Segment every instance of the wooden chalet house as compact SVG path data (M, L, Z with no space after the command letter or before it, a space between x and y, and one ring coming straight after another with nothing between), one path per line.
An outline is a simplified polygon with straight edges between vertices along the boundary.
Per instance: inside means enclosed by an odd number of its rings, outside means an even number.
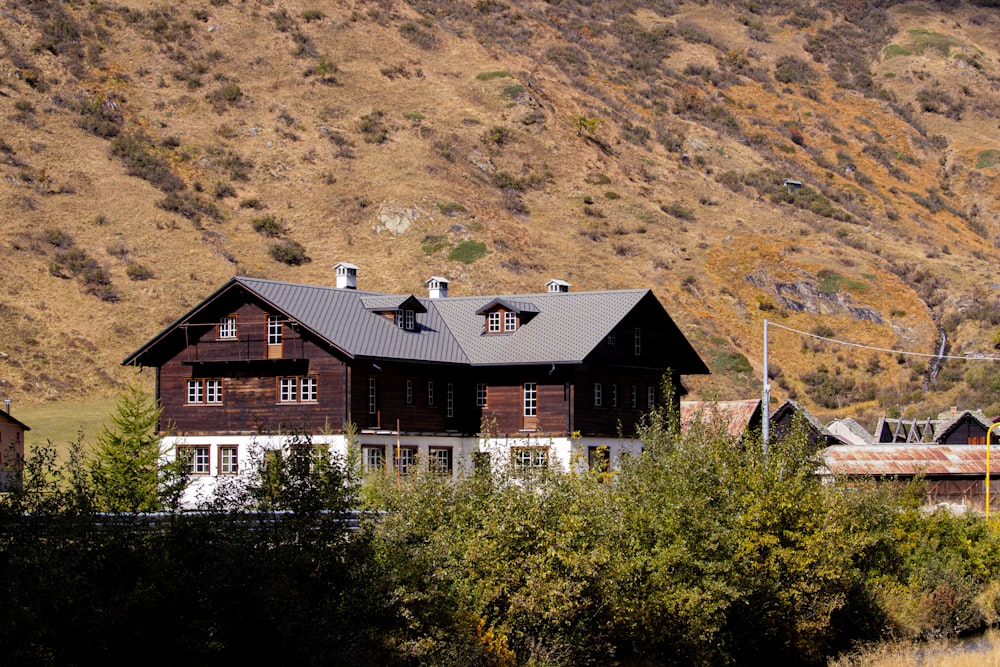
M129 356L122 362L156 369L156 396L163 410L161 428L169 448L189 448L194 476L193 493L209 492L216 478L238 474L253 446L277 446L280 436L303 431L335 451L346 451L345 422L356 424L365 468L407 471L418 465L452 476L472 469L474 455L488 454L519 467L584 464L598 453L606 465L615 465L622 453L639 448L631 439L637 420L649 407L663 403L662 382L667 373L680 394L682 374L706 374L709 370L649 289L570 292L568 282L552 280L544 293L449 298L447 279L430 277L428 298L357 290L357 267L344 263L336 265L336 287L298 284L236 276Z
M9 399L4 401L4 409L0 411L0 492L7 492L21 487L24 458L25 444L24 434L31 429L22 422L11 415Z

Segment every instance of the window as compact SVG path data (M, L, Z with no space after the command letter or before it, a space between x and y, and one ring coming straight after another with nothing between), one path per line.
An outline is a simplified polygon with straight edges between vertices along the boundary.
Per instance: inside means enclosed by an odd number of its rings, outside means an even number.
M393 447L393 459L394 467L398 470L401 475L406 475L415 470L417 449L414 447L403 447L397 448Z
M602 407L603 401L603 388L601 383L594 383L594 407Z
M637 356L641 355L641 329L637 327L634 331L634 355Z
M405 389L405 401L407 405L412 405L414 402L414 385L413 380L406 380Z
M233 339L237 338L237 316L233 314L221 318L218 326L217 337L219 339Z
M223 401L223 385L221 379L207 379L204 381L205 387L205 401L209 404L221 404Z
M203 384L201 380L187 380L187 403L198 404L203 403Z
M278 399L280 403L316 402L318 395L318 378L315 376L305 376L303 377L282 377L278 378Z
M434 405L434 385L433 381L429 381L427 388L427 398L429 407Z
M488 331L492 333L501 332L501 314L499 311L495 311L488 314Z
M610 346L616 346L616 334L613 329L607 336L607 344Z
M298 382L298 378L294 377L281 377L279 380L279 402L285 403L288 402L297 402L297 398L298 394L297 390Z
M517 314L513 312L504 312L504 331L509 332L515 331L517 328Z
M181 446L177 448L178 456L189 463L191 474L198 475L207 475L210 471L210 447L207 445L199 445L197 446Z
M656 401L656 390L655 386L649 386L647 389L647 407L651 408L655 407Z
M524 383L523 410L524 416L531 417L537 416L537 383Z
M383 446L362 445L362 459L365 472L378 471L384 471L385 467L385 450Z
M630 398L631 408L634 409L638 407L638 394L636 385L631 385L630 390Z
M377 413L377 382L376 378L369 378L368 397L368 410L369 414L373 415Z
M615 384L610 385L610 399L612 408L618 408L618 392L616 383Z
M548 447L514 447L512 450L512 462L515 470L521 472L545 469L548 465Z
M476 403L477 407L487 407L488 395L487 385L484 383L478 383L476 386Z
M227 446L219 446L219 454L218 475L233 475L238 474L238 448L235 446Z
M448 475L452 475L452 452L451 448L435 448L433 447L429 449L428 460L428 471L433 474Z
M221 379L192 379L187 381L187 404L219 404L223 403L223 383Z
M278 316L267 316L267 345L281 345L283 337L283 324Z
M447 383L446 388L446 416L450 418L454 416L454 385L451 383Z
M415 330L415 317L414 312L411 308L406 310L400 309L396 309L395 319L398 327L410 331Z

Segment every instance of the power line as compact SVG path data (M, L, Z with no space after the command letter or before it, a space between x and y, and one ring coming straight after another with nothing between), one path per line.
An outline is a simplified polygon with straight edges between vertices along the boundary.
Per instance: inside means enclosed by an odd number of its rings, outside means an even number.
M971 361L1000 361L1000 357L986 356L962 356L944 355L897 350L866 345L827 337L781 325L769 320L768 326L779 328L813 338L851 347L895 354L901 355L941 359L949 359Z

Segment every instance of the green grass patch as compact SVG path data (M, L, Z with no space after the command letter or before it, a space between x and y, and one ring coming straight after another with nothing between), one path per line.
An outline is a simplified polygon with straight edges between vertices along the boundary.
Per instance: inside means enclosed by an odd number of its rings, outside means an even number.
M467 210L464 206L456 202L448 202L446 203L438 203L437 206L441 213L448 216L454 216L461 213L465 213Z
M514 84L504 87L501 94L506 97L511 98L515 98L526 90L522 84Z
M496 71L482 72L476 75L476 79L482 81L488 81L501 78L507 78L511 76L509 72L505 70Z
M32 448L38 446L47 446L49 442L57 450L60 461L67 455L70 443L75 442L80 432L84 435L86 444L94 442L103 424L108 421L110 415L114 408L114 397L109 398L78 402L65 401L21 406L12 411L13 415L32 429L25 434L26 454L30 454Z
M722 350L713 355L709 364L712 369L720 372L724 371L735 372L752 372L753 369L746 356L737 351L727 350Z
M433 254L451 245L445 235L426 235L422 240L421 249L428 254Z
M943 56L949 56L951 47L960 46L964 43L957 38L939 33L923 28L916 28L908 31L909 41L908 45L912 52L923 55L926 50L932 50Z
M913 54L913 51L901 45L893 43L884 48L883 54L885 58L890 58L900 56L908 56Z
M455 260L468 264L472 263L488 253L485 242L470 240L466 240L461 242L449 252L448 259Z
M870 289L870 285L862 281L850 280L837 273L825 270L818 273L819 283L816 289L823 294L833 294L844 290L863 293Z
M403 114L405 119L418 121L420 120L424 120L425 116L421 113L417 112L409 112Z
M1000 164L1000 150L987 150L979 153L977 157L976 168L979 169L990 168Z

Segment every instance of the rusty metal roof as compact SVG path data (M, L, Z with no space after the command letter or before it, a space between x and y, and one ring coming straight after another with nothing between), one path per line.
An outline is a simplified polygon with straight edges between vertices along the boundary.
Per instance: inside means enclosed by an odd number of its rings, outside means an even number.
M761 401L756 399L734 401L681 401L680 408L681 432L686 432L696 423L707 426L718 424L724 424L726 434L736 437L741 437L748 428L759 426L761 422Z
M883 477L888 476L910 476L921 474L929 476L952 475L984 475L986 468L986 445L881 444L869 445L835 445L822 450L821 456L825 469L822 474ZM1000 461L996 470L1000 474Z

